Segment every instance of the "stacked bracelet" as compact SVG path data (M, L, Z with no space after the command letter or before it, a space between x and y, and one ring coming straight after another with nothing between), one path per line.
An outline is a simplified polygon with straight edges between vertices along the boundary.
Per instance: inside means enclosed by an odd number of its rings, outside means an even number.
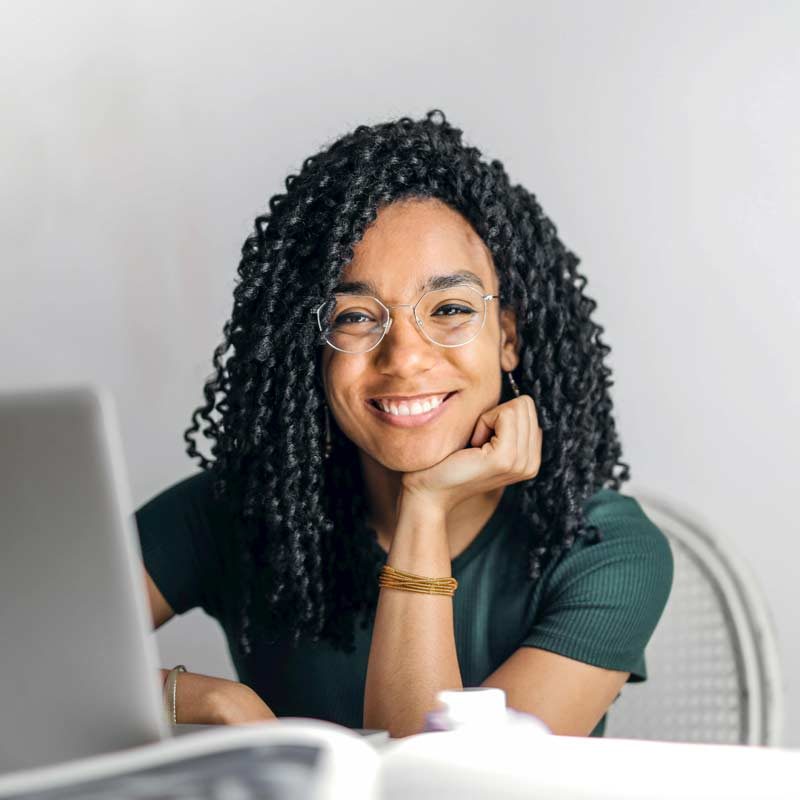
M164 684L164 698L165 710L168 722L174 725L177 724L176 709L177 683L177 677L178 673L187 671L184 665L177 665L169 671Z
M379 586L386 588L390 588L413 592L446 596L453 596L454 592L458 585L457 580L451 577L441 578L430 578L398 570L386 564L381 570L379 577Z

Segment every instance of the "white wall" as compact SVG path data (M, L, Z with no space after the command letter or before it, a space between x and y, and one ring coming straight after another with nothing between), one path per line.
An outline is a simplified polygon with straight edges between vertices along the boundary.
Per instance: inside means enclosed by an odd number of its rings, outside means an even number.
M800 4L789 2L555 2L483 3L289 3L4 3L0 31L0 230L2 387L87 379L108 384L117 396L136 503L195 469L183 452L182 435L228 312L239 249L254 217L307 155L356 125L440 107L489 158L501 158L513 178L535 192L569 246L579 255L611 347L618 421L635 480L699 513L732 541L763 586L777 627L788 691L787 743L800 746L800 639L797 626L798 496L800 286L796 238L800 216ZM196 670L231 675L219 631L198 611L159 632L165 665L184 661Z

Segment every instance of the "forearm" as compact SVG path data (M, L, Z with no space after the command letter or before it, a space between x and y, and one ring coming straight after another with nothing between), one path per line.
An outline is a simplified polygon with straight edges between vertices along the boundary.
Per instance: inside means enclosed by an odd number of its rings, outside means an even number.
M438 690L462 688L462 682L455 644L453 620L453 602L451 597L423 594L381 587L370 648L365 690L363 723L365 727L387 729L393 737L421 732L426 713L434 707ZM386 563L400 570L431 577L446 577L451 575L451 564L443 514L413 511L401 516Z

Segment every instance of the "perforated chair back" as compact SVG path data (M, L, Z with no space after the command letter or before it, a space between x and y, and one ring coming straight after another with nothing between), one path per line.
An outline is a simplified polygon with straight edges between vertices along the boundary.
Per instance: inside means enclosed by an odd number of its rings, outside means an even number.
M760 592L749 572L730 551L730 546L682 512L678 513L669 503L645 491L623 488L623 493L635 497L654 524L667 536L674 556L674 581L668 604L646 650L648 681L639 684L628 683L608 711L606 737L672 741L766 745L781 743L783 687L773 628Z

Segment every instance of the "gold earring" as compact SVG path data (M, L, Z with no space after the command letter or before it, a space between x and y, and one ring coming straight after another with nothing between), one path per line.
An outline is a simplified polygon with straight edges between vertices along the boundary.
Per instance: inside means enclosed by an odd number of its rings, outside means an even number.
M325 407L325 431L324 454L324 459L328 460L330 457L332 449L331 432L330 416L327 405Z
M518 386L513 376L511 371L509 371L505 374L507 374L512 390L517 398L520 396L520 391Z

